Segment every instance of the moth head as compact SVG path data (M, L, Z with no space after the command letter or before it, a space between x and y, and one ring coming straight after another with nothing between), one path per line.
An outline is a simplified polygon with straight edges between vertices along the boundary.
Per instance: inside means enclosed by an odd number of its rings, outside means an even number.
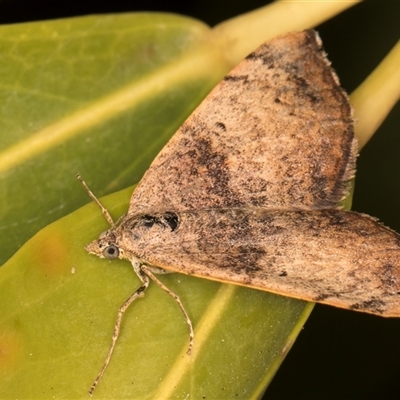
M114 230L112 229L101 233L98 239L93 241L84 248L91 254L97 255L98 257L107 259L112 260L119 258L123 258L124 253L118 244L118 238Z

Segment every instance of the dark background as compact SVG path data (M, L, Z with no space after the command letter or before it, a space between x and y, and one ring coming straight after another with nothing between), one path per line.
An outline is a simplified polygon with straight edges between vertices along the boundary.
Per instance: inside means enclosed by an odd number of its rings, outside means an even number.
M265 395L269 399L400 399L400 319L386 319L325 306L317 305L294 346ZM395 44L399 38L400 1L365 1L317 27L324 42L325 47L345 89L350 93L355 89ZM246 0L248 1L201 0L180 2L175 0L161 1L140 1L114 0L110 1L68 0L9 0L0 2L0 23L5 24L101 13L133 11L160 11L184 14L201 20L212 26L229 18L265 5L267 1ZM374 137L363 150L358 160L358 170L353 209L379 217L386 225L400 232L400 155L400 108L398 104Z

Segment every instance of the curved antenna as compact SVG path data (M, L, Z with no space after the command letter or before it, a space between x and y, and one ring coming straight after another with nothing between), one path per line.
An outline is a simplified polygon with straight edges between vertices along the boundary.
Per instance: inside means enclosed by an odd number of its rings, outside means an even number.
M108 211L100 202L97 198L89 188L85 181L82 178L79 173L74 174L76 177L81 183L88 193L91 198L99 207L100 208L102 213L113 229L116 225Z

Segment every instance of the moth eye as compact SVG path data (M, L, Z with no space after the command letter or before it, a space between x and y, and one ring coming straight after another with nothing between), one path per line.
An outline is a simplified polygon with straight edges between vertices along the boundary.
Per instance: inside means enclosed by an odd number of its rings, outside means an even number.
M105 258L110 260L118 258L119 254L119 248L114 245L109 245L104 249L102 253Z

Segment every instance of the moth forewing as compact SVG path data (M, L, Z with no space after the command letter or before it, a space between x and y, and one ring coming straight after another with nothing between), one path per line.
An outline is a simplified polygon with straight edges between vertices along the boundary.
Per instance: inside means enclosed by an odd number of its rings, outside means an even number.
M348 194L349 182L354 175L357 144L353 131L352 112L347 95L339 85L337 77L323 51L319 37L314 31L308 31L282 36L264 44L232 70L207 97L175 134L153 162L134 192L131 199L128 216L161 212L236 207L255 207L293 209L310 209L335 207Z
M133 235L136 239L131 241L129 251L138 254L152 265L182 273L251 287L305 300L324 303L339 307L385 316L400 316L400 235L378 223L375 219L366 215L338 210L293 211L273 211L262 209L220 209L179 212L179 224L175 230L166 229L161 225L145 226L139 223L135 224ZM143 217L137 216L138 222Z

